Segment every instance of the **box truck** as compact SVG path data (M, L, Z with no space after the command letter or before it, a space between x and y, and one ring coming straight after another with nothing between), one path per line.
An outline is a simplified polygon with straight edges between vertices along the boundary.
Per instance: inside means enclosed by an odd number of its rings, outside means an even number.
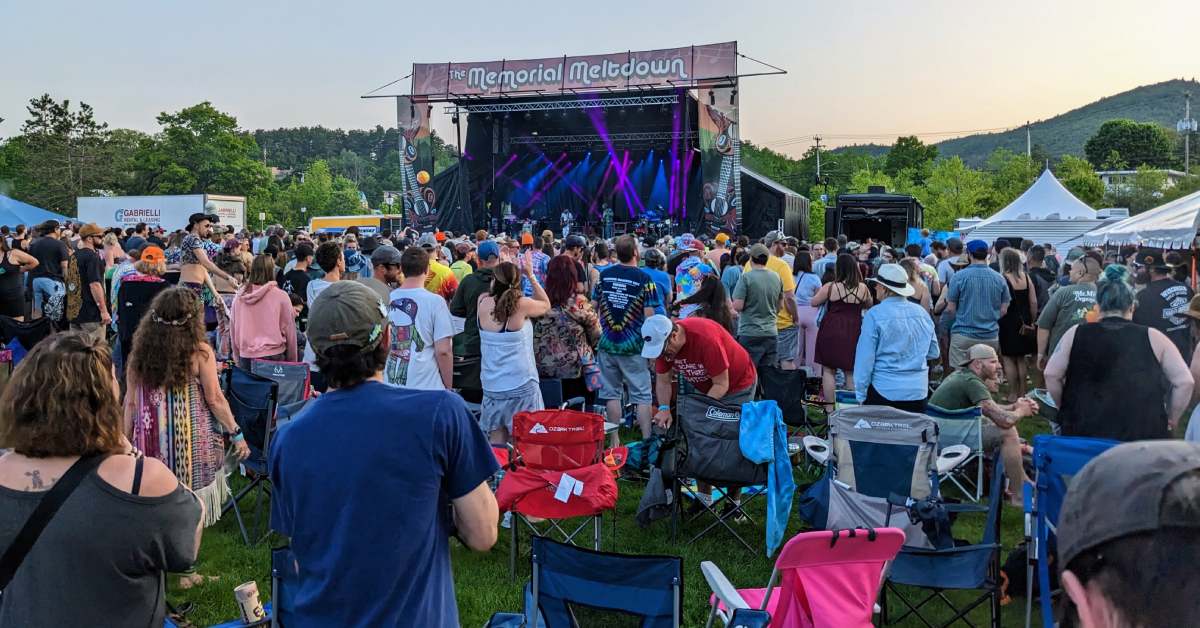
M206 207L220 217L219 225L230 226L240 230L246 226L246 197L209 194L189 195L86 197L78 197L77 202L79 220L96 224L102 227L132 227L139 223L144 223L151 227L161 227L168 231L187 227L190 214L206 211Z

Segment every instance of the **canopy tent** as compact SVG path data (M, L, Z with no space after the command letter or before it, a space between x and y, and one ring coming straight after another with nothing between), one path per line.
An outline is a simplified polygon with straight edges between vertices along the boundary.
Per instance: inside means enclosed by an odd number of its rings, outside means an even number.
M5 225L12 227L22 224L30 226L52 219L64 222L69 218L11 198L0 194L0 225Z
M1029 188L1010 204L990 217L961 231L966 233L990 224L1003 221L1058 220L1096 219L1096 211L1077 198L1060 183L1050 170L1046 169L1042 174Z
M1057 249L1062 250L1064 246L1077 240L1085 233L1100 229L1107 225L1114 224L1115 219L1076 219L1072 220L1015 220L995 222L973 230L969 234L969 239L979 239L991 243L1003 238L1011 241L1030 240L1039 245L1051 244Z
M1142 245L1155 248L1170 249L1186 249L1191 247L1196 237L1200 215L1200 192L1195 192L1145 212L1084 234L1081 241L1089 246L1112 245Z

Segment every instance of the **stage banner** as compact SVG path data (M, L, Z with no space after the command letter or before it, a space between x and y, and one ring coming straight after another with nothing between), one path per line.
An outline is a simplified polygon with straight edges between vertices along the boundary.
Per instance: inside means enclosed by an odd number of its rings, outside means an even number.
M486 96L510 93L562 92L568 90L621 89L640 86L677 87L695 85L699 81L732 80L736 73L736 42L720 43L645 51L628 51L596 55L568 56L523 60L413 64L412 95L446 97L474 95Z
M741 231L740 143L739 134L737 89L736 85L732 87L701 87L698 91L698 139L701 161L703 211L701 231L712 236L721 228L735 234Z
M433 188L428 185L432 177L433 158L429 119L429 105L424 97L396 97L397 107L397 127L400 132L400 161L402 186L401 195L406 224L419 230L432 229L437 219L437 199Z

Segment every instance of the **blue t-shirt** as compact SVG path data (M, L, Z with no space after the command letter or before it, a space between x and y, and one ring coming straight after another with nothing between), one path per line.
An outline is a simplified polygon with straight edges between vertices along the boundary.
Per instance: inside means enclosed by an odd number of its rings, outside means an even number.
M654 281L659 297L659 304L654 308L657 314L667 315L664 302L665 300L665 295L672 293L671 282L671 277L664 271L643 266L642 270Z
M445 391L420 391L370 381L349 389L333 390L311 401L293 420L281 426L271 444L270 474L274 487L271 508L272 529L288 536L300 570L295 592L295 614L288 626L438 626L459 624L451 570L448 539L451 533L450 501L468 494L499 468L486 438L458 395Z
M951 333L975 339L993 339L998 337L999 333L998 321L1001 316L1000 308L1011 300L1008 285L1000 274L982 264L972 264L953 273L947 295L948 300L956 302L956 311Z
M593 299L601 325L601 334L597 349L613 355L639 355L644 347L640 329L645 319L644 308L651 308L657 311L663 305L656 284L642 269L621 264L607 266L600 274L600 278L594 289Z

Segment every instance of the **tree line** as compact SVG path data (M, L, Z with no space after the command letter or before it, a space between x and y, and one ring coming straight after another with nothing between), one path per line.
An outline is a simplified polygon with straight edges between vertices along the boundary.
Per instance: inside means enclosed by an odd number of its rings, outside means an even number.
M1125 207L1135 214L1200 189L1200 175L1187 175L1173 187L1166 188L1167 176L1163 168L1180 168L1171 132L1156 124L1113 119L1104 123L1086 143L1084 156L1064 155L1054 161L1038 146L1033 146L1029 156L1002 148L992 151L982 168L971 168L959 156L939 156L937 146L927 145L915 136L899 137L889 149L881 154L866 147L849 147L820 153L820 177L817 172L817 148L812 147L797 159L743 139L741 152L744 165L795 190L811 200L810 233L824 233L824 210L841 193L863 193L871 186L883 186L890 192L915 196L925 208L925 225L931 229L950 230L956 217L987 217L1011 203L1032 184L1048 163L1062 184L1078 198L1094 208ZM1097 170L1135 170L1127 184L1109 192L1096 174Z
M157 116L158 132L150 134L128 129L111 129L87 103L56 100L48 94L29 100L28 116L17 135L0 141L0 193L72 217L76 212L76 197L97 195L226 194L247 196L248 218L253 225L259 212L266 213L268 223L299 224L312 216L362 213L382 206L384 190L401 190L397 131L393 127L346 131L319 127L248 131L239 127L237 119L205 102ZM457 161L457 153L434 133L435 173Z

